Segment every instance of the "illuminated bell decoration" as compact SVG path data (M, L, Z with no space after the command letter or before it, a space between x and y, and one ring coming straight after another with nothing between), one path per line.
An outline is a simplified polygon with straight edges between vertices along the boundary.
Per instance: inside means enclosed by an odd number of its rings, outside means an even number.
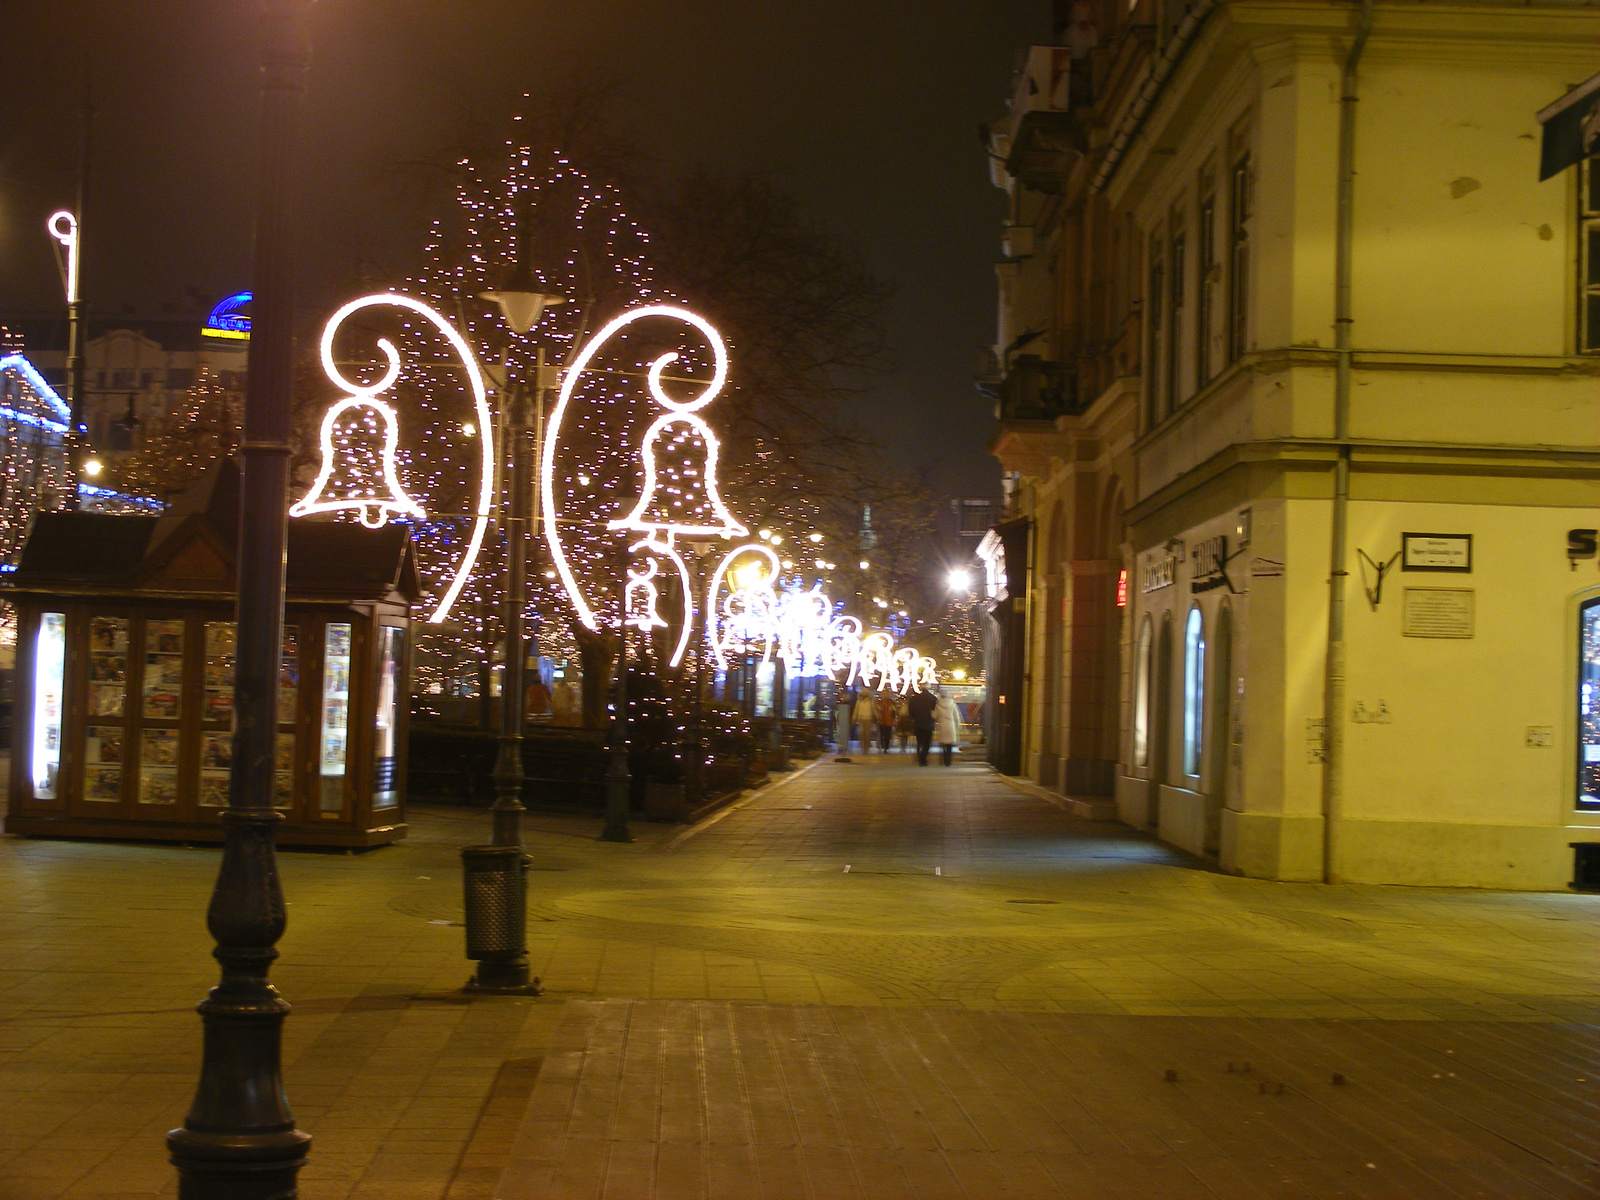
M700 393L688 400L674 400L662 387L662 373L681 356L673 351L655 358L647 374L649 393L667 411L648 428L640 444L645 481L639 500L627 515L607 523L609 530L637 530L647 536L635 549L671 559L683 583L683 634L672 663L680 662L693 616L693 596L687 584L687 571L672 544L675 534L710 534L726 537L747 532L723 504L717 489L718 442L712 430L696 411L712 402L727 380L728 363L726 345L713 325L690 310L668 305L648 305L625 312L600 329L566 369L557 401L549 419L541 452L539 481L543 511L552 516L543 525L553 565L581 623L598 632L599 620L575 578L562 540L554 482L556 448L579 381L600 349L621 330L642 319L664 318L682 322L698 330L710 348L714 364L713 376Z
M729 537L745 533L746 529L735 520L718 493L716 479L718 444L706 423L694 413L661 417L648 428L641 449L645 478L644 490L634 510L622 519L608 523L608 528L661 532L669 542L675 533Z
M390 514L425 519L423 508L405 493L395 473L395 453L398 442L398 423L393 409L383 402L369 397L354 397L331 406L324 417L321 430L321 468L310 492L290 509L290 515L298 517L316 512L354 510L365 527L378 528L385 525ZM355 459L357 445L374 434L373 421L381 422L382 447L377 457L381 465L377 480Z
M652 628L665 628L668 623L660 617L657 608L659 593L653 577L657 574L657 562L652 558L648 564L648 570L642 574L635 571L633 567L628 566L628 579L625 591L625 623L647 633Z
M459 332L435 310L422 302L399 293L379 293L349 301L330 317L322 333L320 348L322 366L329 379L351 397L332 406L324 418L321 434L322 467L309 494L289 509L291 517L324 511L356 510L369 528L383 525L391 513L425 519L424 509L405 493L394 471L398 429L394 410L378 397L398 380L401 368L399 353L387 338L377 338L377 346L386 361L384 370L374 383L360 383L343 376L333 354L334 339L344 320L364 308L387 306L407 310L425 319L449 343L462 364L472 393L478 429L488 432L492 427L484 378L475 355ZM329 491L329 480L337 463L333 437L341 416L358 409L376 413L383 426L383 440L379 455L379 474L386 494L380 498L375 484L342 482ZM428 621L434 625L443 622L470 577L483 543L493 502L496 473L492 437L482 436L480 442L476 500L470 537L450 584Z

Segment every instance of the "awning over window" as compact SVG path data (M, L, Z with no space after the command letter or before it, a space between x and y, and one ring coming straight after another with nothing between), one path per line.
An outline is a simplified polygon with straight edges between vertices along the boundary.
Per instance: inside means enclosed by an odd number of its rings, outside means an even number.
M1540 181L1545 180L1577 163L1600 147L1600 74L1597 74L1539 112L1536 117L1543 127L1540 170Z

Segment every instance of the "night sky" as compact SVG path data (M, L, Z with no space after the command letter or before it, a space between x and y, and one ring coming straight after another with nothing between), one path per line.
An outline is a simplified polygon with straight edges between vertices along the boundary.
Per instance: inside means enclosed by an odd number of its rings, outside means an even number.
M760 170L797 197L808 216L898 289L889 316L895 371L859 403L858 419L939 495L992 492L998 469L983 451L993 412L971 383L981 345L992 340L1002 193L990 186L976 125L1001 113L1018 49L1047 38L1049 0L796 0L780 5L741 0L318 0L310 25L313 57L302 129L300 302L310 324L367 282L394 285L415 263L425 230L420 207L399 201L396 178L417 178L403 163L437 160L472 122L498 131L524 91L600 84L616 89L612 123L672 173L702 161L721 171ZM195 289L213 298L248 286L257 83L253 0L6 0L6 91L0 102L0 316L59 305L59 280L42 223L53 208L73 203L86 60L96 111L85 239L84 293L99 313L151 312Z

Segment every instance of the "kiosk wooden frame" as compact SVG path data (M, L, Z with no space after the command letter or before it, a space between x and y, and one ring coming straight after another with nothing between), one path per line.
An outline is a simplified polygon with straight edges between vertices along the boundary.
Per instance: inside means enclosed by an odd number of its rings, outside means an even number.
M233 538L237 511L237 475L229 462L160 517L48 512L35 518L19 565L0 592L18 608L17 679L7 833L219 841L231 759L234 591ZM279 718L279 841L288 845L371 846L405 837L405 781L410 669L410 606L420 593L407 529L369 530L355 523L291 521L288 539L284 649Z

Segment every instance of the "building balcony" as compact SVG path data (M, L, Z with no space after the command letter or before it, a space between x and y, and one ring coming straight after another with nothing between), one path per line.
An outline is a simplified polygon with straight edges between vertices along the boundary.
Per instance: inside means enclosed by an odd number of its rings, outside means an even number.
M1035 110L1023 114L1016 122L1005 164L1007 171L1027 188L1044 194L1055 195L1064 191L1069 175L1088 148L1087 138L1080 122L1073 113L1065 111Z
M1010 368L993 388L997 401L997 417L1003 421L1052 421L1057 417L1076 411L1077 392L1075 374L1067 364L1046 360L1034 354L1018 354L1011 359Z

